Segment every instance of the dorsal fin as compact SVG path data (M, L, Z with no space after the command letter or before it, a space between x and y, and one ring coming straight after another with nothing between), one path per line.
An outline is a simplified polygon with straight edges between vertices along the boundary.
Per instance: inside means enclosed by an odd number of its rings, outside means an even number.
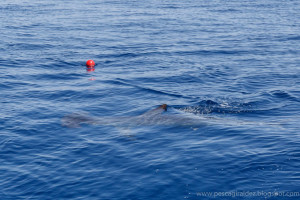
M167 104L163 104L154 109L147 112L160 111L167 111Z
M167 111L167 104L162 104L162 105L157 108L160 109L164 109L162 110Z
M158 111L167 111L167 104L163 104L158 107L154 109L149 111L149 112Z
M141 115L144 115L142 116L146 115L150 115L157 114L162 112L167 111L167 104L163 104L158 107L154 109L148 111Z

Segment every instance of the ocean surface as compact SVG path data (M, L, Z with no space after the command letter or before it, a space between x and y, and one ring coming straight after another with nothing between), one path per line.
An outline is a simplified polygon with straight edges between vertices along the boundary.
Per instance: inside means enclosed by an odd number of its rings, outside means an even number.
M119 199L123 200L156 199L300 199L300 0L195 0L162 0L139 1L135 0L92 0L88 1L74 0L55 1L27 0L1 0L0 8L0 199L72 199L76 200L97 199ZM66 127L63 120L75 113L89 119L97 119L97 123L81 123L74 118L77 127ZM88 70L84 64L90 58L96 62L95 70ZM150 111L163 104L168 104L167 110L151 115L158 110Z

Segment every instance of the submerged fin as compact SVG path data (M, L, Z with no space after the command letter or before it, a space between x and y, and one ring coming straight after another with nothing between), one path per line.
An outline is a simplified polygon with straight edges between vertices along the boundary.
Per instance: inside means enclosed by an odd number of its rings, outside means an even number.
M80 125L85 123L88 124L94 124L95 122L95 120L88 116L88 115L80 113L73 113L66 116L62 119L62 126L68 127L71 128L75 128L80 127Z
M128 126L127 128L121 127L116 127L116 129L117 129L120 134L121 132L121 135L126 136L129 138L133 139L134 135L135 135L133 131Z

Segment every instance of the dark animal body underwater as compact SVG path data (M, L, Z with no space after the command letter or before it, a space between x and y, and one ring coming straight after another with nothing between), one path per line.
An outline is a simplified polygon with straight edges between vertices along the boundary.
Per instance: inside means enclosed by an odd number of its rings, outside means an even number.
M238 126L250 124L261 125L279 125L275 123L252 122L248 121L244 121L233 119L214 117L203 115L197 115L190 113L183 112L176 109L171 109L171 112L168 111L168 104L163 104L153 109L140 115L135 116L107 117L96 117L90 116L86 114L74 113L67 115L62 119L62 125L66 127L73 128L79 127L83 124L100 125L112 126L119 127L130 128L148 126L168 126L172 127L177 126L183 127L197 128L212 124L212 125L233 126Z
M146 126L169 125L176 125L178 122L178 116L176 117L166 112L168 107L167 104L163 104L158 107L154 109L137 116L133 116L111 117L92 117L85 114L75 113L65 116L62 120L62 125L67 127L74 128L78 127L82 124L105 125L124 126L129 127L134 126L132 127L141 126Z

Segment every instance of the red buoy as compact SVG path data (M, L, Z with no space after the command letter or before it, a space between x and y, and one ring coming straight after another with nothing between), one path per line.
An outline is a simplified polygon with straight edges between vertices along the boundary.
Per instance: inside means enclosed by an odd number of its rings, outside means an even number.
M95 62L93 60L89 60L86 62L86 66L89 68L91 68L95 66Z

